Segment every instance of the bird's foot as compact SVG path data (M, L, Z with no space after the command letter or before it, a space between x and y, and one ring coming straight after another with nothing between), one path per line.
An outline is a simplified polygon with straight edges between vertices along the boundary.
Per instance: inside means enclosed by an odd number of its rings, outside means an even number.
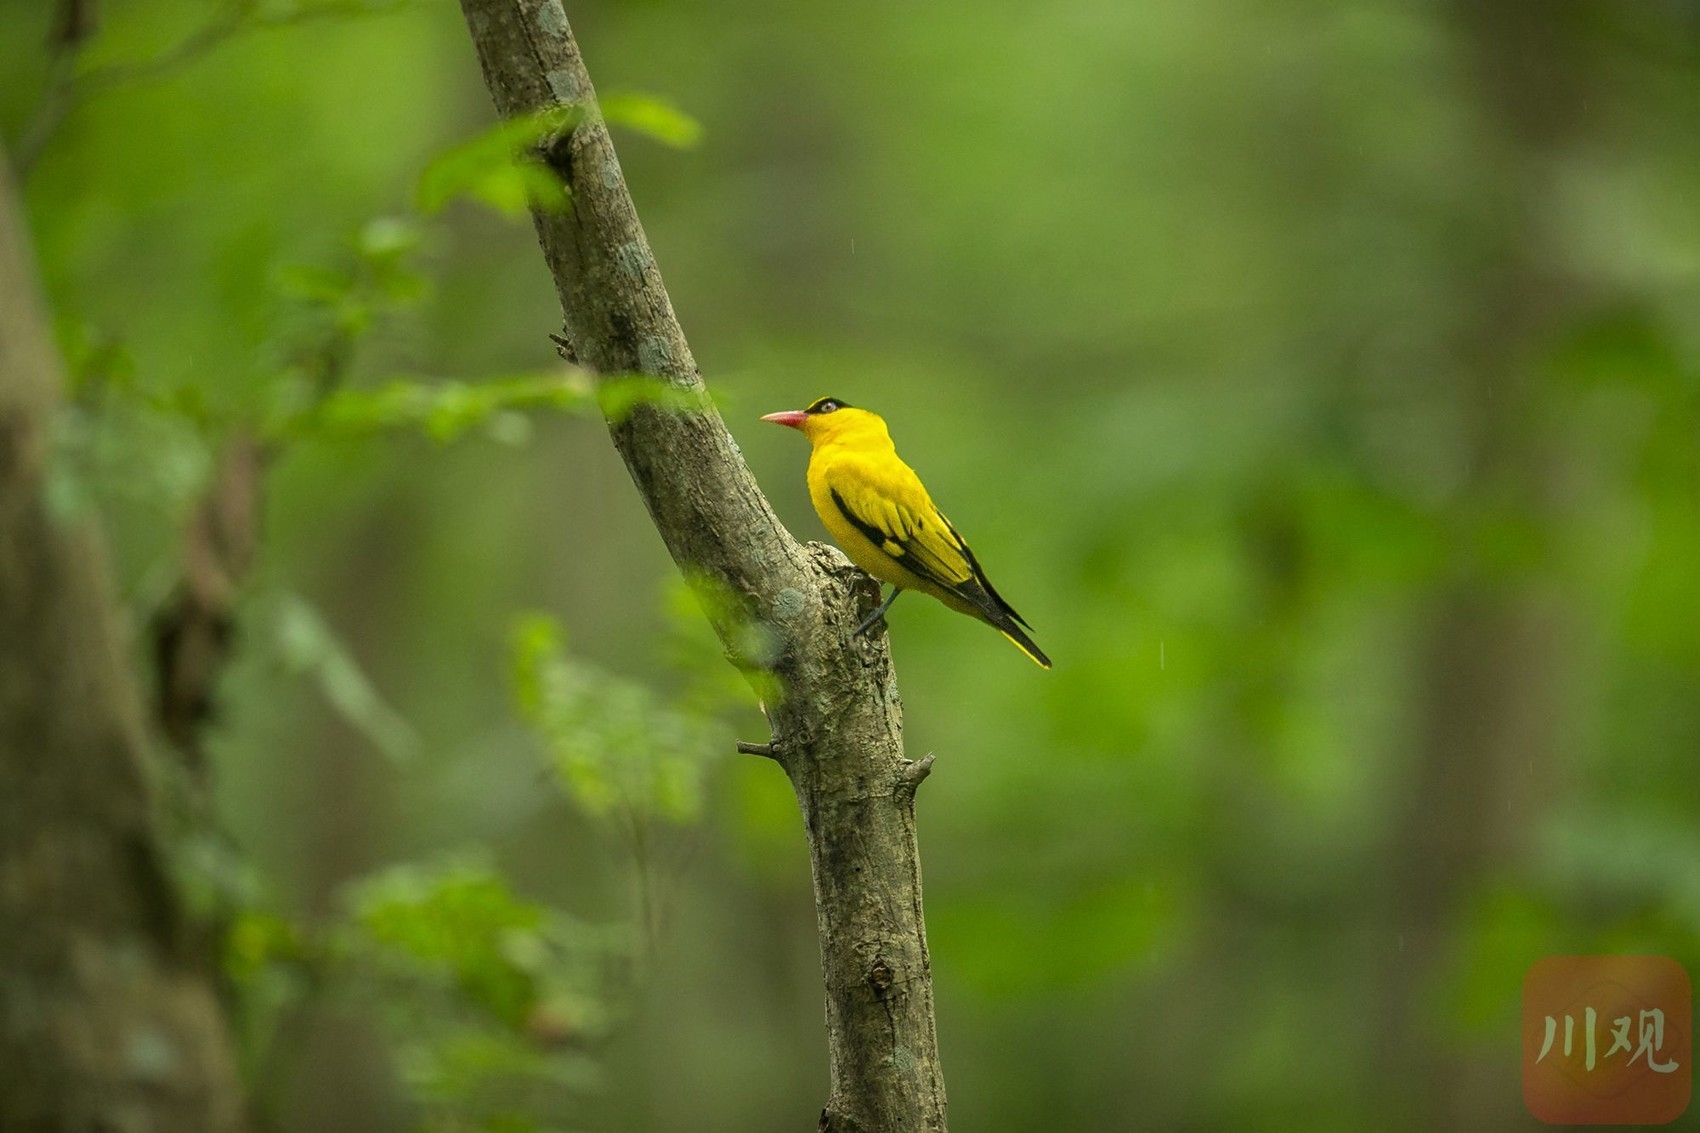
M884 616L894 602L897 596L902 592L901 588L894 587L890 595L854 629L853 636L860 636L866 633L873 625L882 620Z

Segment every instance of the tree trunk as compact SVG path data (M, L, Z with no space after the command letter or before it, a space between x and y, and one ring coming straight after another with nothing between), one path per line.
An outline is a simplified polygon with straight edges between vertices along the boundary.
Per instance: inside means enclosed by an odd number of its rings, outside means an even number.
M1518 861L1550 795L1570 657L1568 619L1531 576L1506 573L1460 555L1459 564L1434 596L1430 625L1419 644L1419 748L1393 822L1388 874L1396 946L1384 971L1379 1075L1387 1097L1410 1094L1409 1128L1489 1131L1527 1120L1514 1090L1505 1090L1503 1059L1452 1045L1434 1029L1433 994L1449 963L1448 943L1475 892ZM1562 254L1565 234L1550 229L1557 163L1575 138L1586 98L1572 29L1590 26L1592 0L1504 0L1496 5L1454 0L1450 19L1478 110L1480 179L1470 203L1490 202L1489 270L1482 270L1483 249L1472 247L1460 293L1469 296L1454 352L1464 363L1451 395L1470 427L1465 443L1469 470L1457 507L1499 508L1550 526L1557 440L1539 418L1543 357L1568 318L1587 307L1588 281L1570 274Z
M674 559L694 583L733 663L751 673L766 696L775 757L794 783L811 849L826 995L832 1088L820 1127L840 1131L944 1130L945 1098L936 1045L913 810L914 790L928 768L903 759L899 700L884 635L850 636L862 610L877 598L877 587L831 547L799 545L779 523L705 391L642 231L560 0L461 0L496 109L506 119L569 106L577 116L540 150L571 191L571 210L535 212L540 241L563 305L567 353L608 378L644 374L664 396L609 415L611 435Z
M211 984L196 963L153 825L140 704L111 609L102 550L89 526L52 515L44 491L60 367L48 336L11 180L0 156L0 1128L8 1131L237 1130L244 1112L227 1031Z

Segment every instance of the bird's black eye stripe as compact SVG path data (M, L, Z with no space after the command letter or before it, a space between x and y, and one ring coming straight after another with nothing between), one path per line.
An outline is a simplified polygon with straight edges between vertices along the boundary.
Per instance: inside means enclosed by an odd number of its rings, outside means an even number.
M840 409L850 407L836 399L828 397L819 399L808 407L804 412L814 415L830 413Z

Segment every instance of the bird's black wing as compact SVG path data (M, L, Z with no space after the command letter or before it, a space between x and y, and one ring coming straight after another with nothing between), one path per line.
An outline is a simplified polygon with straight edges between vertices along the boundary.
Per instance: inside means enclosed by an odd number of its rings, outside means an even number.
M962 588L974 586L975 574L971 559L954 531L940 515L930 522L907 507L885 496L870 492L842 491L836 486L830 489L831 497L840 514L881 551L906 569L944 590L960 594L965 600L974 601L972 593Z

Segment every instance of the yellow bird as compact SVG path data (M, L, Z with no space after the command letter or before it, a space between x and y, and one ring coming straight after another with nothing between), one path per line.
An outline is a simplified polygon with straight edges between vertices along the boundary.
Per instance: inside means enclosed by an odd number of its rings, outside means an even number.
M830 397L817 400L804 410L773 413L760 419L800 430L813 444L807 479L812 502L825 527L855 564L895 589L856 630L859 635L882 618L900 593L909 588L930 594L949 607L989 623L1043 668L1050 669L1052 663L1023 630L1027 623L997 594L965 541L935 505L915 472L897 455L885 422L877 415Z

